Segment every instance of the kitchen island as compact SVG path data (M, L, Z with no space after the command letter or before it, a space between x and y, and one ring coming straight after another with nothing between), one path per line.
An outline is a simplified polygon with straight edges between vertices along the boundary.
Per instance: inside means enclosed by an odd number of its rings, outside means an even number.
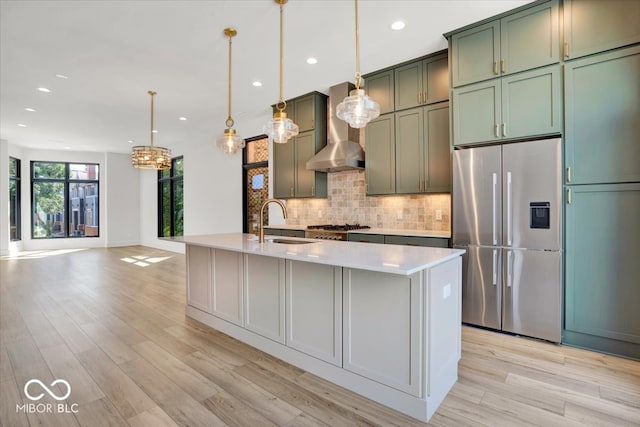
M224 234L176 237L170 240L186 243L187 271L187 315L239 340L334 383L420 420L428 421L457 379L457 367L461 352L461 256L464 250L268 237L262 244L251 234Z

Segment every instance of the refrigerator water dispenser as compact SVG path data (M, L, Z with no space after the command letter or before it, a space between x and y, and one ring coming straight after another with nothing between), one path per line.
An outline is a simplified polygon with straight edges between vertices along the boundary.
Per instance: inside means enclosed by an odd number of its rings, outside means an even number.
M530 202L530 228L535 229L550 229L550 202Z

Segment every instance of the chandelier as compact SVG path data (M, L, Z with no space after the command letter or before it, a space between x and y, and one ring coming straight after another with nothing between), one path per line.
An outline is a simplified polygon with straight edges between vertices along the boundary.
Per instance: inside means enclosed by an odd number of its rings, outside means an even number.
M154 146L153 140L155 131L154 128L154 97L157 93L153 91L148 91L148 93L151 97L151 121L150 142L150 146L134 146L132 149L132 165L136 168L144 169L163 170L171 169L171 150L163 147Z
M217 138L217 146L224 152L228 154L233 154L237 152L237 150L245 147L245 143L243 139L236 134L236 130L233 129L234 121L231 115L232 83L232 38L237 35L237 31L232 28L224 28L224 34L229 38L228 83L228 116L225 124L227 128L225 129L223 134Z
M360 128L365 127L368 122L379 116L380 112L379 104L366 95L364 90L360 88L363 82L360 72L359 37L358 16L358 0L355 0L355 18L356 60L355 89L351 91L347 97L337 107L337 117L349 123L352 128Z
M290 119L284 111L286 108L286 103L283 99L283 6L289 0L274 0L280 7L280 64L279 83L280 87L279 96L279 100L276 106L277 111L265 126L264 131L273 142L278 143L286 143L291 138L299 134L299 127Z

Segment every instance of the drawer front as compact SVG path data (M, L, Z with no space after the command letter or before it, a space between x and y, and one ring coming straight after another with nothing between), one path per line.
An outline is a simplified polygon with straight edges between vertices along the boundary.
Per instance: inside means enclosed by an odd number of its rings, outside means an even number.
M357 242L376 243L381 243L381 244L385 243L384 239L384 235L371 234L361 233L348 233L348 240Z
M385 243L388 244L404 245L413 246L435 247L448 248L450 239L445 238L429 237L405 236L389 235L385 235Z

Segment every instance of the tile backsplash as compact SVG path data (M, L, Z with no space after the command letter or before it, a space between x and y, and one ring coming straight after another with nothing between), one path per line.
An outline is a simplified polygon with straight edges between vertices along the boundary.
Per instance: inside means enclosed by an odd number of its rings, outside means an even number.
M333 224L356 223L377 228L441 231L451 231L451 203L449 194L392 196L386 196L366 197L365 171L346 171L328 174L328 199L290 199L286 201L289 216L286 223L292 225ZM442 219L436 219L439 210Z

